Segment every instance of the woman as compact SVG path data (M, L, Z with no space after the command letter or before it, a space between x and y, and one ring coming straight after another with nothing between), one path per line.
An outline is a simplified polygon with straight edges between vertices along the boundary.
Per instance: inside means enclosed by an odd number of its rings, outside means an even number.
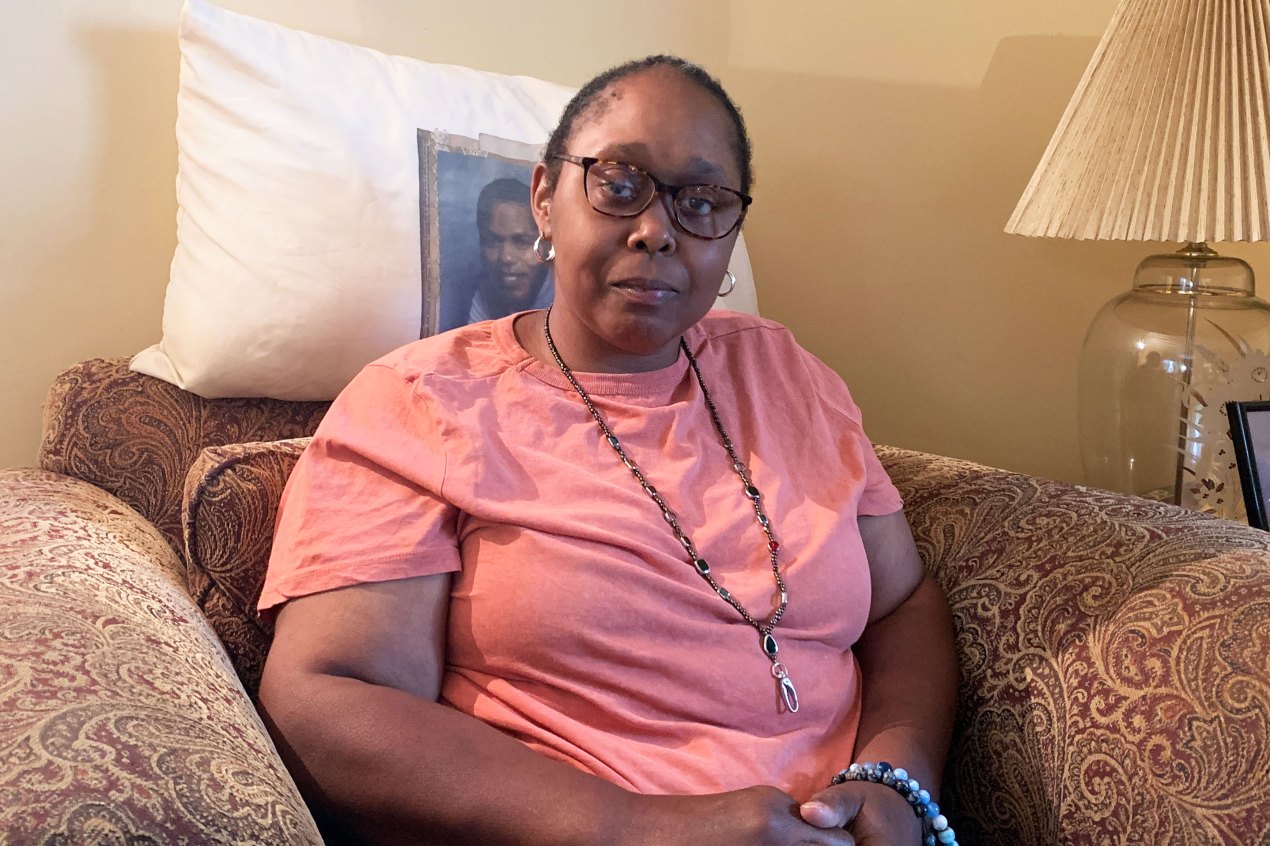
M614 68L583 88L566 111L532 180L539 260L554 262L555 306L421 340L368 367L339 398L288 483L261 609L281 609L260 693L261 707L309 803L363 841L428 843L779 844L917 843L922 829L905 797L884 783L828 781L852 761L889 761L936 789L950 732L955 668L947 605L923 572L896 493L872 453L844 385L775 323L743 315L712 312L748 199L751 158L744 123L719 84L695 66L666 56Z

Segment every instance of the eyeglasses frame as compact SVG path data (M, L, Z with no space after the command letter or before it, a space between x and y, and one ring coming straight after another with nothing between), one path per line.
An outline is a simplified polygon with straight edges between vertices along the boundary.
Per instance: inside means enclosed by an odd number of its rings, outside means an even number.
M649 208L659 195L670 200L668 211L676 226L686 235L703 240L717 240L726 237L740 227L753 200L751 196L726 186L707 183L694 183L687 185L673 185L663 182L649 172L629 163L590 157L582 157L569 154L556 154L554 158L583 167L583 189L589 205L599 214L620 219L637 217ZM642 173L650 179L655 188L644 206L629 214L616 214L599 210L590 200L587 179L591 167L601 163L628 168ZM725 191L737 196L741 201L741 211L733 225L725 232L712 236L701 235L689 230L679 218L679 212L674 202L678 194L686 188L707 187Z

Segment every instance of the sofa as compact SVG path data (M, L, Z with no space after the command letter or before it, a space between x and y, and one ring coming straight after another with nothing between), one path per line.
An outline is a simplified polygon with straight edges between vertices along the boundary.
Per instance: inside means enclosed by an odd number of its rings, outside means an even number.
M67 369L49 390L38 469L0 470L0 844L321 843L321 835L252 705L271 631L254 613L281 487L327 405L258 399L206 400L128 368L125 360L95 359ZM952 600L960 665L959 715L941 799L964 844L1270 844L1270 534L1158 503L890 447L877 450L900 490L924 561Z

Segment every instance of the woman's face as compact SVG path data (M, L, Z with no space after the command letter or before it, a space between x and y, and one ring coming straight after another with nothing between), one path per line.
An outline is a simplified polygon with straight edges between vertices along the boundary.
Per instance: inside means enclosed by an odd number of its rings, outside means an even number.
M555 247L556 292L551 318L552 335L569 367L581 371L642 371L670 365L678 355L678 337L707 313L722 286L737 232L717 240L698 239L678 229L661 194L638 216L622 218L603 215L592 208L584 193L583 167L563 162L556 186L547 185L543 164L536 169L532 189L534 212L539 228ZM565 147L569 154L632 164L670 185L712 183L740 190L740 172L732 146L734 131L726 112L713 96L671 68L653 68L615 83L581 116Z

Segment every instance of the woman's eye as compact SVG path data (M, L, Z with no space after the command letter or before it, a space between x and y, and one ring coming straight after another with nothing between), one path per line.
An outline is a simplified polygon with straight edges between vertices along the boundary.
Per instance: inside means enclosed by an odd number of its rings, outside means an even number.
M680 194L679 205L682 212L694 216L706 216L716 213L722 204L719 192L706 189L689 189Z
M614 179L607 179L599 181L599 187L607 199L618 201L634 200L638 193L636 186L630 180Z
M713 212L713 204L707 199L700 197L689 197L685 203L687 211L695 215L705 215Z

